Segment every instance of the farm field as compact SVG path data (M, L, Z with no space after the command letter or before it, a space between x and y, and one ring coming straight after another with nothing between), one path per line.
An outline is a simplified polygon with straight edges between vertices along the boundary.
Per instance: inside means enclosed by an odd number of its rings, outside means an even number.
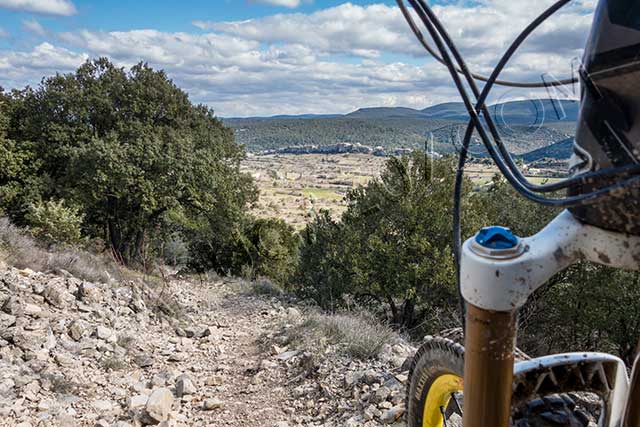
M252 211L259 217L275 217L282 218L297 229L301 229L322 209L328 210L335 219L339 218L346 209L345 196L349 190L360 185L365 185L372 179L379 176L388 158L362 154L281 154L263 155L249 154L242 164L242 170L252 175L260 191L259 199ZM480 187L487 184L498 171L495 166L481 163L470 163L466 169L466 174ZM530 168L527 174L530 180L539 184L555 180L552 170Z
M327 208L337 219L346 209L344 198L348 191L356 186L365 184L378 175L383 168L386 158L360 154L335 154L331 155L311 154L301 155L251 155L243 162L242 169L253 176L260 191L259 200L253 211L259 217L278 217L284 219L298 229L303 228L316 212Z

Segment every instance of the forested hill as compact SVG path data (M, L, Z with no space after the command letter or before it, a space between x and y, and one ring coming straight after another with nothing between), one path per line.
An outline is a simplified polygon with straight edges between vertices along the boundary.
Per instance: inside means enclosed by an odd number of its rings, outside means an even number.
M463 103L445 103L419 110L401 107L384 107L362 108L345 115L310 115L239 118L223 118L224 123L234 129L237 141L246 146L248 150L256 152L294 146L313 145L323 146L344 143L360 144L388 148L424 148L426 141L433 135L436 151L446 153L455 150L455 143L463 133L468 119ZM572 137L578 113L578 103L573 101L555 101L548 100L516 101L493 105L488 108L513 151L519 154L541 149L556 142Z

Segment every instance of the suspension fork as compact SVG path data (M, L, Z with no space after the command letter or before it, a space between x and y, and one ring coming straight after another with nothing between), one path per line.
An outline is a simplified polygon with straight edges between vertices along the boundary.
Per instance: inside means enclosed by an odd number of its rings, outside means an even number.
M463 427L508 427L511 404L516 334L516 313L534 291L543 285L555 274L580 259L587 260L612 267L636 270L640 269L640 236L632 236L608 231L581 223L570 212L565 211L534 236L521 239L513 235L510 230L500 227L492 227L481 230L478 234L463 244L461 262L461 290L467 306L465 344L464 401ZM626 396L614 401L611 426L621 426ZM630 410L627 427L639 427L640 411ZM636 386L637 393L632 392L631 405L640 404L640 386ZM640 366L634 383L640 384Z
M623 427L640 427L640 363L639 365L640 356L636 356L632 373L630 389L628 400L626 406Z
M508 427L509 422L512 391L515 343L516 339L516 312L497 312L483 309L468 304L466 316L465 351L464 389L465 396L464 400L463 423L464 427Z
M518 258L527 251L523 242L508 229L501 227L491 227L482 230L472 239L466 242L463 248L463 267L462 271L463 291L466 301L465 361L464 374L464 400L463 423L464 427L508 427L511 413L511 403L517 327L516 305L503 307L495 301L495 294L480 295L487 290L501 286L503 265L508 265L510 261ZM494 286L478 286L478 276L490 281ZM475 299L466 297L470 294L475 295Z

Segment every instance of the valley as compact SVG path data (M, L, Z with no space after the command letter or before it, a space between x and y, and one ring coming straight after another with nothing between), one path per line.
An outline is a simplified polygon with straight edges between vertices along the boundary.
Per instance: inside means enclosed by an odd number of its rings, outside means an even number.
M260 218L279 217L300 230L318 211L326 209L337 219L346 209L345 196L351 188L366 184L372 179L378 177L388 156L405 154L416 149L421 149L438 156L456 155L466 128L468 116L462 103L444 103L420 110L398 107L362 108L349 114L284 116L221 119L234 130L236 141L244 145L249 154L242 164L242 170L252 175L260 191L259 199L252 212ZM489 110L495 121L505 145L520 163L527 177L537 183L558 179L566 172L566 162L572 151L572 140L578 113L578 104L574 101L545 99L507 102L490 106ZM476 134L470 147L471 158L466 171L478 189L487 184L498 171L490 160L486 151Z
M314 145L323 146L338 144L360 144L388 150L425 148L444 154L453 153L458 149L468 121L468 115L461 103L446 103L420 110L398 107L363 108L345 115L315 116L311 115L238 118L223 118L223 123L234 130L236 141L245 146L249 152L260 153L284 148ZM560 101L543 100L538 103L531 101L520 101L494 105L488 108L505 143L514 154L522 154L542 149L554 143L573 137L577 115L577 104L573 101L564 100ZM487 155L476 135L472 141L471 152L479 156Z
M324 209L329 211L334 219L338 219L347 208L345 197L350 190L360 185L366 185L371 179L378 178L388 158L369 154L275 154L261 155L251 154L242 162L242 171L251 174L259 190L259 199L251 211L260 218L280 217L300 231L317 213ZM466 175L480 188L489 183L498 170L488 159L475 159L466 168ZM525 171L528 178L538 184L557 179L560 162L556 163L526 166Z

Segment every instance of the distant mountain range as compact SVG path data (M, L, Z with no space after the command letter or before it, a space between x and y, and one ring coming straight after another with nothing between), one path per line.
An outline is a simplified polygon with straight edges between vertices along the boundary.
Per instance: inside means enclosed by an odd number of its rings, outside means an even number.
M374 147L379 146L387 149L424 148L426 140L433 136L437 152L446 153L455 150L455 140L463 133L469 118L463 103L452 102L432 106L421 110L403 107L378 107L362 108L344 115L337 114L319 115L312 114L294 115L283 115L271 117L227 118L221 120L235 130L237 140L250 150L256 152L291 147L311 145L323 146L343 143L360 144ZM579 102L567 100L536 99L524 101L512 101L488 106L489 111L514 153L522 155L537 150L535 157L545 157L544 149L555 143L572 138L579 111Z
M404 107L376 107L362 108L347 114L323 114L280 115L268 117L231 118L225 119L233 122L246 120L253 121L259 121L290 119L317 119L346 118L372 119L391 118L431 118L468 121L469 116L463 102L451 102L436 105L420 110ZM569 100L533 99L535 100L513 101L491 105L487 108L494 119L503 120L509 124L525 124L545 122L570 121L576 121L579 110L579 101Z

